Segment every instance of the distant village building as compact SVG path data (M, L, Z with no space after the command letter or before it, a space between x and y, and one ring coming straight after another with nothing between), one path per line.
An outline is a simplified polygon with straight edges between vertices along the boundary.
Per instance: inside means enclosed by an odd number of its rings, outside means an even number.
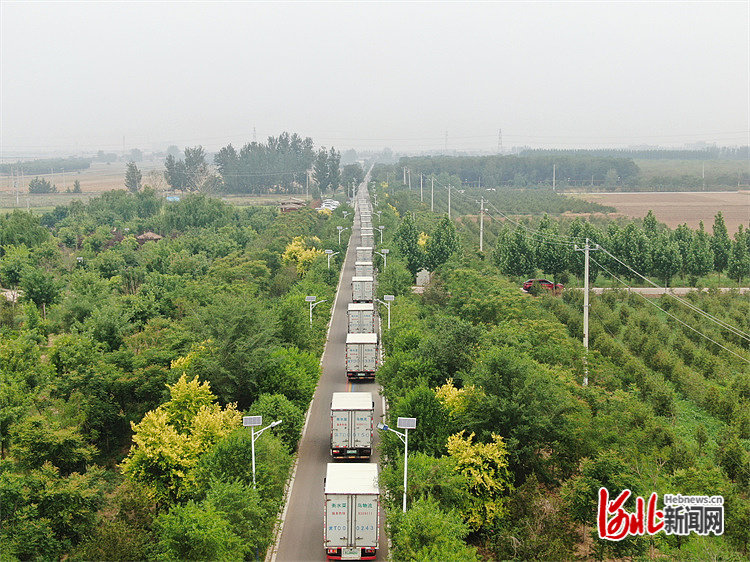
M304 201L294 198L289 199L281 202L280 205L280 210L283 212L297 211L305 207L307 205Z
M151 231L148 231L136 237L137 242L142 246L145 242L152 241L157 241L162 239L163 237Z

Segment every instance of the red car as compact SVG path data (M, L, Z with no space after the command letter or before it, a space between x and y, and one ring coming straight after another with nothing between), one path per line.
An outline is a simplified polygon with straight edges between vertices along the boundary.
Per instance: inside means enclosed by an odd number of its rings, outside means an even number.
M544 288L549 291L556 293L562 292L564 285L559 283L557 284L545 279L529 279L524 283L522 287L524 291L528 292L534 282L538 283Z

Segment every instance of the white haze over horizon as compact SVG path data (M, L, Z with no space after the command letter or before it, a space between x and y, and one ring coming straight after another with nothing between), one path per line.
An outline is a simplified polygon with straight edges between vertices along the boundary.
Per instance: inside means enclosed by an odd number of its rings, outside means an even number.
M420 152L441 150L447 145L449 151L496 151L501 128L505 150L513 146L574 148L646 145L678 146L701 141L723 145L747 145L750 126L750 11L748 2L406 3L91 3L2 2L0 8L0 141L3 156L139 149L148 151L201 144L209 150L251 142L255 126L258 141L286 130L312 137L317 145Z

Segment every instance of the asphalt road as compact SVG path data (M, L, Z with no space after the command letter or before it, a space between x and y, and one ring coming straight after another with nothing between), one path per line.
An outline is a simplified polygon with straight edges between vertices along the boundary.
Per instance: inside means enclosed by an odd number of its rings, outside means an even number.
M297 467L282 522L280 538L269 556L270 560L282 562L326 560L323 544L323 483L327 463L331 461L329 445L330 441L330 400L333 392L354 391L372 391L375 407L375 423L382 420L383 405L376 382L351 384L347 381L345 369L345 341L347 333L347 309L351 299L351 279L354 273L355 248L360 245L360 226L357 220L354 224L343 266L343 274L334 307L328 340L322 359L322 373L310 409L306 429L300 441ZM381 509L378 560L386 560L388 555L384 524L384 514ZM379 439L375 430L372 462L378 462L377 446ZM369 180L369 172L364 184Z

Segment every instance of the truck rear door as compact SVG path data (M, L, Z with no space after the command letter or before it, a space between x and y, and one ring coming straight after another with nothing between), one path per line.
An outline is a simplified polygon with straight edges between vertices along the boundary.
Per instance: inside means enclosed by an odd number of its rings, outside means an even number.
M354 416L353 447L360 448L371 448L373 425L373 416L371 410L359 410L354 412L353 411Z
M349 546L349 528L351 496L345 495L329 495L326 497L325 520L325 547L328 548Z
M354 546L376 548L378 544L378 495L363 495L361 494L356 496L356 513L354 525Z

